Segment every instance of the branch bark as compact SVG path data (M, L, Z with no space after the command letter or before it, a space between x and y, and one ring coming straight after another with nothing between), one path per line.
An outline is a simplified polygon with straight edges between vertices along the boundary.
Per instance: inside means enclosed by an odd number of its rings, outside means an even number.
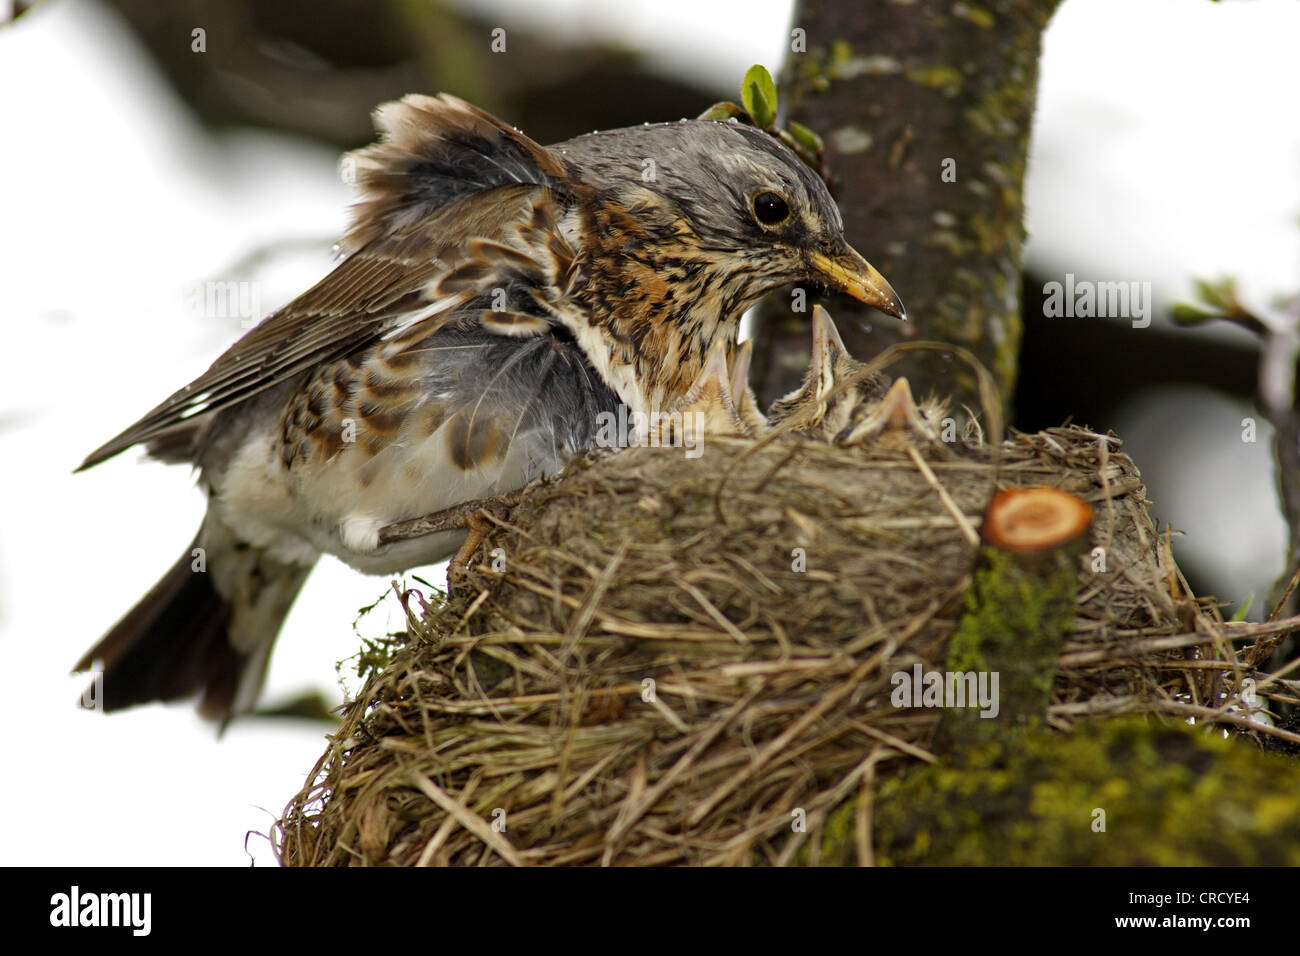
M781 77L782 124L793 118L822 135L851 242L887 276L908 307L907 327L842 302L835 305L849 350L863 360L908 337L966 345L993 372L1006 411L1014 387L1021 334L1019 299L1024 234L1022 188L1037 82L1041 34L1058 0L1008 0L952 5L900 4L884 0L799 0L794 13L791 46ZM788 300L762 309L755 332L755 382L765 403L797 387L808 347L807 314L793 313ZM978 407L975 376L937 354L908 356L890 372L906 375L920 394L954 395L954 407Z

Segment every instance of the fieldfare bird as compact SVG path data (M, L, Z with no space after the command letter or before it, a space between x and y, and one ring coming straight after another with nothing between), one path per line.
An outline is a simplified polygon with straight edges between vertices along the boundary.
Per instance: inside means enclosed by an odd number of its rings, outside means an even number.
M140 443L157 460L196 465L209 503L195 543L160 581L76 666L103 668L99 706L109 709L200 695L200 713L221 721L253 708L283 619L316 560L325 552L366 573L389 573L445 559L465 538L463 529L381 544L383 527L515 488L560 469L567 456L595 443L603 416L634 411L633 422L684 402L719 342L733 367L740 314L764 293L791 282L821 283L901 318L904 308L887 282L845 241L840 214L820 178L772 135L733 121L686 121L596 132L546 148L459 98L411 95L376 110L379 142L350 155L343 165L361 195L337 265L323 280L252 329L197 378L86 458L85 469ZM647 440L647 426L629 440Z

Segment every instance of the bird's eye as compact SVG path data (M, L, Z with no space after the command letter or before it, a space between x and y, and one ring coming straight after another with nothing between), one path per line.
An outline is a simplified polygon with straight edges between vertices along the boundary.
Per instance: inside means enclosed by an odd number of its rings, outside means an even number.
M753 207L755 216L760 223L767 226L778 226L790 218L790 208L783 198L774 192L766 191L756 195L753 200Z

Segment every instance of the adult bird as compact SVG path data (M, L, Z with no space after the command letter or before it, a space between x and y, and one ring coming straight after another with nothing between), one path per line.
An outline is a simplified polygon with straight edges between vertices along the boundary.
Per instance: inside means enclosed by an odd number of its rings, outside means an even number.
M272 646L292 602L321 553L333 554L363 573L389 573L444 559L465 539L461 531L381 544L381 527L511 489L559 469L568 455L592 444L602 417L622 411L649 414L681 403L719 340L733 353L741 313L767 291L791 282L820 282L902 318L902 304L883 278L845 241L840 214L821 180L776 138L736 122L686 121L593 133L547 148L474 106L447 95L411 95L376 110L380 141L345 158L344 171L361 193L339 263L324 279L246 334L199 377L86 458L85 469L140 443L155 459L197 465L209 505L196 539L174 566L76 666L103 668L98 706L109 709L200 695L200 713L222 722L254 707Z

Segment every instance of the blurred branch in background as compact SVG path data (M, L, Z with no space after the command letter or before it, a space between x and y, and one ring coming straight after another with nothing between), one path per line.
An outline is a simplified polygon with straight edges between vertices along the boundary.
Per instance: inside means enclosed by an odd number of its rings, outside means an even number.
M503 26L438 0L340 0L323 4L313 0L176 0L162 5L153 0L108 0L133 29L178 92L210 127L253 125L299 133L347 149L373 139L370 112L379 104L412 92L450 91L520 126L541 143L553 142L595 129L694 115L719 93L650 71L635 51L595 42L567 42L514 26L502 37L508 56L493 51L493 31ZM202 30L203 54L194 52L194 30Z
M1179 304L1170 311L1173 319L1183 325L1196 325L1213 321L1227 322L1249 332L1260 339L1257 403L1274 430L1274 452L1279 496L1288 527L1288 553L1286 569L1275 584L1271 602L1274 618L1294 613L1296 594L1287 586L1300 568L1300 407L1297 402L1296 378L1297 360L1300 355L1300 293L1264 309L1253 309L1240 300L1235 279L1226 278L1215 281L1197 281L1198 300L1196 304ZM1261 655L1265 655L1282 640L1279 636Z
M902 5L885 0L801 0L795 6L791 45L782 74L784 115L818 132L826 142L828 164L839 188L849 241L888 277L908 308L909 324L841 322L848 350L864 360L906 337L944 341L970 348L994 374L1007 411L1016 377L1021 331L1019 300L1024 233L1022 189L1036 90L1041 36L1058 0L999 0L979 5ZM789 300L765 302L755 331L754 385L765 403L798 385L809 346L806 315L792 312ZM974 376L934 354L917 354L893 366L891 374L906 374L920 394L933 391L978 408ZM837 305L836 316L852 314L846 303Z

